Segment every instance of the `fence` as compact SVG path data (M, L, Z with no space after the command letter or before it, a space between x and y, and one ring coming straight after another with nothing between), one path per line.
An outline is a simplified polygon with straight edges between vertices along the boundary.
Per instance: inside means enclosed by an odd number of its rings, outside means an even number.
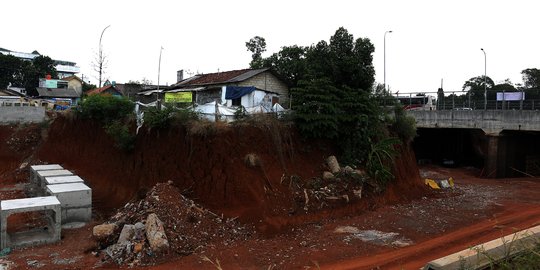
M461 91L449 92L445 92L443 96L436 92L416 92L397 95L393 95L390 97L385 97L382 103L385 105L392 105L398 98L402 105L408 108L413 107L415 101L420 100L430 100L431 104L424 103L420 106L413 108L427 110L433 109L440 110L529 110L540 110L540 93L535 92L503 91L495 91L487 90L487 99L484 98L484 94L478 95L470 95L466 92ZM421 97L427 97L421 99Z

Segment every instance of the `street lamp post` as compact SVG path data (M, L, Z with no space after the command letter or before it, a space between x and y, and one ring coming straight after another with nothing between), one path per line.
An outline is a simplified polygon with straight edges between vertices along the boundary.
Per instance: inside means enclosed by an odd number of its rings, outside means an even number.
M159 58L158 71L157 87L156 96L157 108L160 109L161 109L160 98L159 100L160 94L160 75L161 57L163 48L161 45Z
M103 35L106 29L110 27L112 25L109 25L103 29L100 37L99 46L99 59L97 60L100 62L96 64L98 64L99 74L99 87L101 87L102 81L102 74L104 62L102 51L102 46L101 44Z
M484 54L485 58L485 66L484 83L484 110L487 110L487 59L485 50L482 47L481 49Z
M386 86L386 34L388 33L392 33L391 29L390 31L386 31L384 34L384 87L385 93L387 89Z
M161 47L160 50L159 60L158 69L158 74L157 85L157 89L159 92L160 82L160 72L161 58L163 47Z

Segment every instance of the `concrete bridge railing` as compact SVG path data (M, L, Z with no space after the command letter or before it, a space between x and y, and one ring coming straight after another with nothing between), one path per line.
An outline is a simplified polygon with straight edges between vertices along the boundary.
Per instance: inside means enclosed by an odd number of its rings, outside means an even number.
M416 119L417 127L422 128L461 128L482 129L488 134L497 134L504 130L533 131L540 131L540 111L498 110L441 110L439 111L407 111L408 114Z

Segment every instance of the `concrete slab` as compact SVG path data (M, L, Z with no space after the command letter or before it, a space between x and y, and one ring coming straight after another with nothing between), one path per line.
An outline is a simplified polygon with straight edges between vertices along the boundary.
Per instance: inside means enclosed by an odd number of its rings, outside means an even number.
M61 204L62 212L62 224L73 222L86 222L91 220L92 195L91 188L82 183L69 183L65 184L47 185L46 188L48 194L57 197Z
M27 210L44 210L49 208L46 207L53 205L60 205L59 200L54 196L47 196L45 197L24 198L20 199L4 200L0 202L0 210L5 211L20 212L24 212ZM43 209L39 208L44 207Z
M61 170L64 168L58 164L48 164L46 165L34 165L30 166L31 170L35 171L48 170Z
M39 197L19 199L9 200L4 200L0 202L0 248L34 245L49 243L53 243L59 241L61 236L61 203L55 196L48 196L46 197ZM44 231L43 227L25 231L10 233L6 232L8 226L7 222L8 218L11 214L29 212L35 212L37 211L42 211L46 215L43 217L47 222L47 226Z
M45 177L44 185L43 188L44 188L48 185L64 184L71 183L84 183L84 180L78 176L74 175L70 175L72 176L61 176Z

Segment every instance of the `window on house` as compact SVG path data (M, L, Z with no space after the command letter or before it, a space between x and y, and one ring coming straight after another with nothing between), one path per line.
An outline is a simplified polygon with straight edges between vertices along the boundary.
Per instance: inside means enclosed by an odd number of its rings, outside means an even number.
M241 106L241 98L235 98L237 99L232 99L232 106Z

